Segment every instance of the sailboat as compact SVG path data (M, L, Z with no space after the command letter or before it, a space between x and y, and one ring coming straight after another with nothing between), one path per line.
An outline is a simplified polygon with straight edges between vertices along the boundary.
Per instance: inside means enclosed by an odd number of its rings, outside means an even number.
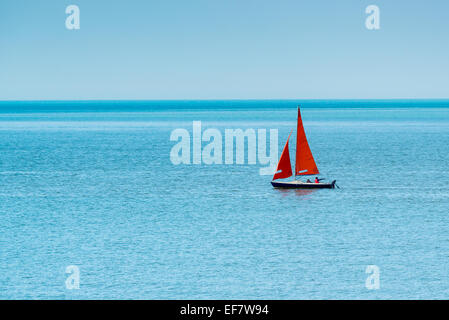
M308 143L303 126L299 105L298 107L297 129L296 142L295 181L276 181L274 180L288 178L293 175L290 158L289 149L289 141L291 134L289 136L283 150L271 183L276 188L284 188L307 189L326 188L331 189L335 188L336 179L330 183L314 182L304 182L300 180L296 180L296 176L318 175L319 171L317 167Z

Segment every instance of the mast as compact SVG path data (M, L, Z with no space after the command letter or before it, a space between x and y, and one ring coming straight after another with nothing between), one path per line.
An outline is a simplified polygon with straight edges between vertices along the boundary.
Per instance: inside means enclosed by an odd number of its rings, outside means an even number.
M296 143L296 148L295 171L295 177L298 175L312 175L319 174L319 172L314 159L308 143L304 129L302 120L301 116L300 107L298 106L297 130Z

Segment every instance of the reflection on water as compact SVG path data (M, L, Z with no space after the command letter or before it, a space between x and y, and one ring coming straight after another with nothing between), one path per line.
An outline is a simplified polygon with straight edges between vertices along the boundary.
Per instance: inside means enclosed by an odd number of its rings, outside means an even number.
M311 194L317 191L316 189L293 189L295 190L295 194L298 196L306 196Z
M320 189L290 189L276 188L275 190L281 193L283 197L294 195L296 196L300 196L302 200L310 199L308 196L315 192L319 190Z

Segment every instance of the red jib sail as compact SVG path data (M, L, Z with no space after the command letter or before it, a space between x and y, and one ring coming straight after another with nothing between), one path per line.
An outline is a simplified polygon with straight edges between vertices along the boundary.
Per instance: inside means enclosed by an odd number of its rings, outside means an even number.
M279 162L277 166L276 172L273 177L273 180L285 178L292 176L292 171L289 152L289 141L291 133L290 133L281 155Z
M295 175L312 175L319 174L319 172L310 149L305 133L303 125L300 110L298 106L297 134L296 152Z

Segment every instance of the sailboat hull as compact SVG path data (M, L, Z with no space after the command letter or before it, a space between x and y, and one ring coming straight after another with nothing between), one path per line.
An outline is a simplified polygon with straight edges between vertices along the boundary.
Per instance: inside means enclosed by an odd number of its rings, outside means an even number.
M284 182L270 181L274 188L279 188L300 189L334 189L335 187L336 180L335 180L330 183L310 183L304 182L297 180L293 181Z

